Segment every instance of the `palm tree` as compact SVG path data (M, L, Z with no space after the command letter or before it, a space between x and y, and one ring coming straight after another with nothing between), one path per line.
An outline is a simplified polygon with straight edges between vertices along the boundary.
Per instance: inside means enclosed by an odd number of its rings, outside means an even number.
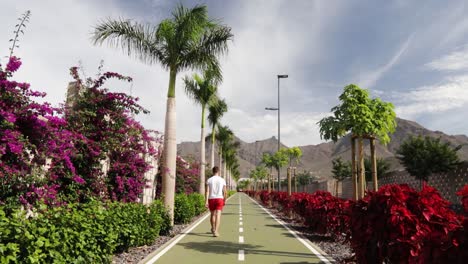
M169 79L165 125L162 174L162 190L164 198L164 203L169 209L172 225L173 219L176 165L176 116L175 93L176 77L179 72L190 69L203 70L210 68L221 78L221 71L217 56L226 53L228 49L228 42L233 36L229 27L223 26L208 17L206 5L198 5L191 9L178 5L172 14L172 18L163 20L158 26L142 24L128 20L108 20L100 23L96 26L92 37L95 44L101 44L106 41L113 46L120 47L130 56L134 56L147 64L159 63L165 68L169 70Z
M227 105L224 99L222 100L218 100L216 104L211 105L210 104L208 108L209 112L208 116L208 120L212 128L211 139L211 159L210 164L213 168L214 164L215 148L216 130L216 126L218 126L221 118L227 111L228 109Z
M233 140L233 134L232 137L230 137L228 141L222 143L222 149L223 153L222 157L224 162L224 177L230 181L229 177L230 169L233 164L233 163L237 158L237 149L239 148L240 144L239 142Z
M218 142L219 150L219 167L222 172L224 172L222 164L223 156L223 146L227 147L228 146L228 142L230 142L233 137L233 132L226 126L218 125L218 133L216 138ZM220 175L222 175L221 172L220 170Z
M203 77L201 77L195 73L192 80L188 77L184 78L186 94L202 107L201 132L201 144L200 148L201 152L200 163L199 186L199 193L203 195L205 194L205 128L205 110L207 105L214 105L217 100L217 88L218 80L216 75L210 70L205 71Z

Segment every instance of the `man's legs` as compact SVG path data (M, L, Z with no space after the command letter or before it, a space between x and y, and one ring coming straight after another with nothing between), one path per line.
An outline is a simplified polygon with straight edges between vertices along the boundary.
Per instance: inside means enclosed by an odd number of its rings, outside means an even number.
M211 231L214 235L216 228L215 230L216 224L216 212L217 211L213 210L209 212L211 213L210 219L211 227Z
M214 211L215 217L215 234L218 235L220 234L218 233L221 220L221 210L216 210Z

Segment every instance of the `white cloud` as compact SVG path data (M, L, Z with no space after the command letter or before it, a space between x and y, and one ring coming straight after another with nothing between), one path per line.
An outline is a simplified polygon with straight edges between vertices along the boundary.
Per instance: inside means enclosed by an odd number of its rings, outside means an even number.
M466 46L461 50L453 52L433 61L425 65L426 67L434 70L443 71L449 71L468 70L468 46Z
M328 113L289 112L291 113L281 113L281 142L288 146L299 146L304 145L317 144L321 142L319 135L319 129L317 123L322 117L329 115ZM263 114L254 115L251 113L238 109L233 109L227 113L224 119L234 132L237 135L243 140L249 142L253 142L256 140L268 138L273 137L271 136L277 137L278 129L277 131L278 123L277 114Z
M358 78L358 84L362 87L368 89L374 87L378 80L382 77L393 67L397 64L402 56L407 50L411 42L413 35L410 35L401 45L397 52L393 56L386 64L374 70L362 73Z
M400 98L397 103L396 110L398 116L409 119L413 119L424 114L438 113L451 110L455 110L465 106L468 104L468 89L465 88L468 86L468 74L459 76L447 78L444 82L438 85L426 86L418 88L408 92L402 92L395 95Z

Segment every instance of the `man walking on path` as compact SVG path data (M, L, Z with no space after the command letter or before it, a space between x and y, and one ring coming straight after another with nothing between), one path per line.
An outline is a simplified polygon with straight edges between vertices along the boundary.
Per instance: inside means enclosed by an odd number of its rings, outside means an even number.
M212 168L213 176L208 179L206 185L205 201L206 200L205 206L210 209L211 215L210 221L211 223L211 231L214 237L218 237L220 232L218 232L221 219L221 213L227 196L226 183L224 179L218 175L220 169L216 166Z

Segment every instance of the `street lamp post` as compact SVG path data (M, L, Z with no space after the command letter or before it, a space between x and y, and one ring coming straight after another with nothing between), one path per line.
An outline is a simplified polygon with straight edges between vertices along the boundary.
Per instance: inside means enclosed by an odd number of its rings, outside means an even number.
M278 111L278 152L280 149L280 79L283 78L288 78L288 75L282 74L284 75L277 75L278 83L278 104L277 108L268 107L264 109L269 110ZM278 191L281 191L280 171L280 169L279 168L278 171Z

